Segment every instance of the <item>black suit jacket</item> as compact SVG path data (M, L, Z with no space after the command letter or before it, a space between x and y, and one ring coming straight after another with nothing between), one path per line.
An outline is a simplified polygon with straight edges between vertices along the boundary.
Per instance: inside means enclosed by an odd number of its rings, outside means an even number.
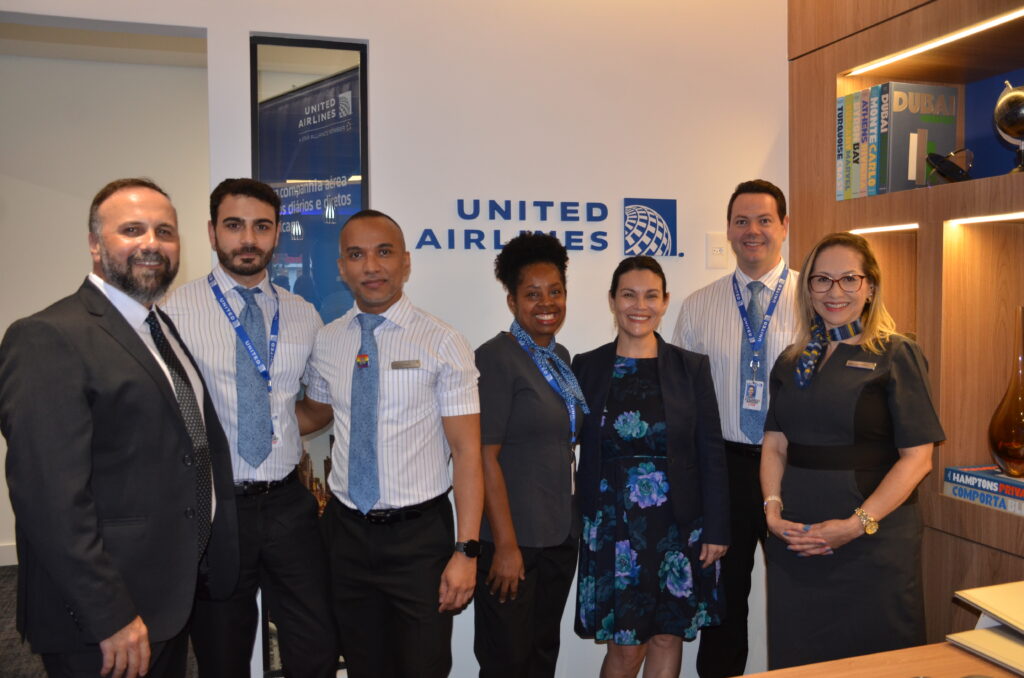
M199 575L195 518L196 474L192 446L169 380L135 330L88 279L75 294L10 326L0 347L0 429L7 441L6 475L15 514L19 573L18 626L36 652L73 652L110 636L140 614L152 642L170 639L184 628L191 612ZM212 596L227 596L236 585L238 566L237 520L228 445L208 394L203 403L214 478L216 513L210 543L202 565L204 585Z
M666 415L670 496L676 520L683 525L703 515L703 542L727 546L730 542L728 481L717 402L708 357L668 344L657 335L660 385ZM579 504L585 516L595 512L600 478L601 451L600 432L602 415L609 392L617 344L613 342L574 357L572 365L591 411L584 419L581 441L581 455L577 481Z

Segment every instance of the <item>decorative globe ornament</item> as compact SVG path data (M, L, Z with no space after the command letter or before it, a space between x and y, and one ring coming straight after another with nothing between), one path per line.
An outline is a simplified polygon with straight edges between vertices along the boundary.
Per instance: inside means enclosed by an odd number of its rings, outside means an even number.
M997 100L994 112L994 121L997 128L1005 140L1018 146L1016 154L1017 165L1010 173L1024 172L1024 87L1012 87L1009 81L1005 81L1006 87Z

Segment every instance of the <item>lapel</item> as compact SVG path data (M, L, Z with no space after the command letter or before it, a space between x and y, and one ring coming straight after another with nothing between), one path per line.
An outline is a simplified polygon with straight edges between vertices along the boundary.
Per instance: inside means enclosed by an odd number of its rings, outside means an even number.
M120 344L129 355L148 373L172 408L180 416L180 409L172 388L163 370L153 357L149 349L136 332L102 292L86 279L76 295L87 311L94 319L98 326Z
M679 364L678 357L670 345L666 343L660 335L656 333L658 345L658 367L659 383L665 408L667 412L680 404L683 399L681 388L684 380L679 378ZM666 421L671 421L672 417L666 417Z
M609 392L616 352L616 340L595 349L595 360L598 367L595 374L593 383L597 401L593 403L588 402L591 412L599 415L604 410Z

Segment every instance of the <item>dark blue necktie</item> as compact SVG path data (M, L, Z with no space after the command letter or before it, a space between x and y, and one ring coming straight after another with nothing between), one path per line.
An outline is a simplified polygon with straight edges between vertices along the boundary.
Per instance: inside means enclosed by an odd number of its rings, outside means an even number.
M373 508L380 496L377 451L377 416L379 385L379 360L374 331L384 320L383 316L363 313L356 315L361 327L361 342L353 370L351 394L351 419L350 423L348 480L350 497L360 511L365 514Z
M240 457L253 467L259 467L271 452L272 425L269 395L266 381L257 369L241 339L236 336L236 355L235 359L237 406L237 450ZM268 346L263 314L255 299L256 294L262 291L258 288L246 288L239 286L235 288L243 298L245 305L239 319L261 359L266 365Z
M762 391L761 406L760 410L753 410L740 407L740 426L743 433L752 444L759 444L763 436L767 399ZM748 320L752 331L756 336L763 321L763 312L759 299L761 290L766 286L759 281L751 281L747 286L750 293L750 297L747 307ZM740 379L741 397L741 404L746 393L746 380L755 378L751 365L754 356L750 341L744 332L742 340ZM762 361L756 375L756 379L765 382L765 371L770 367Z

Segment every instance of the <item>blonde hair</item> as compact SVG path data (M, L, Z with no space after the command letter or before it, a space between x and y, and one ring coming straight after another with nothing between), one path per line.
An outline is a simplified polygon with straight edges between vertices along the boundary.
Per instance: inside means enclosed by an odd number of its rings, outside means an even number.
M839 246L848 248L859 254L865 276L872 289L861 316L863 328L861 345L871 353L882 354L890 337L897 334L894 320L885 307L882 298L882 281L880 268L867 240L861 236L847 232L837 232L826 235L813 247L805 259L801 271L798 299L799 332L794 344L786 350L786 357L792 359L799 356L811 339L811 327L816 313L813 307L809 285L809 279L819 253L829 248Z

